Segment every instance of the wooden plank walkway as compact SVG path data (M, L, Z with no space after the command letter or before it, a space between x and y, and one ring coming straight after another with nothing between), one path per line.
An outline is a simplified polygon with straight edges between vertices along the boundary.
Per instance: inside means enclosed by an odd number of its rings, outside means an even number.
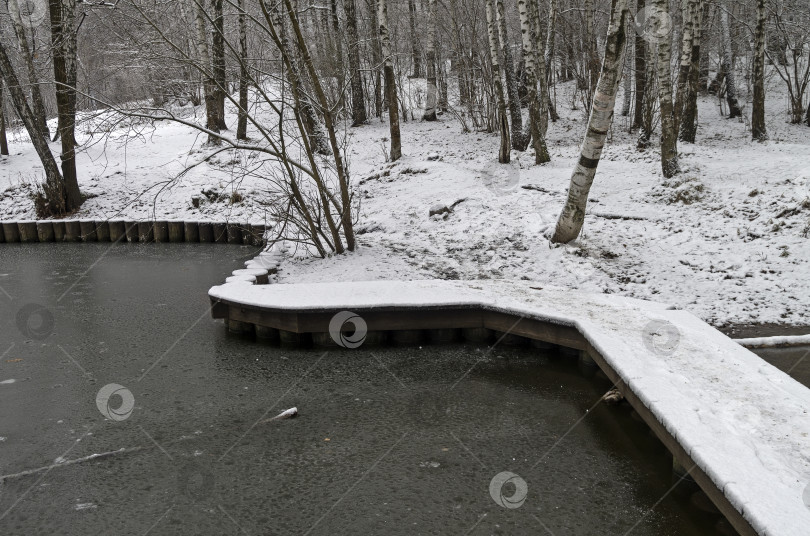
M593 295L539 288L528 282L476 281L359 282L276 285L226 284L209 290L214 316L297 333L328 333L330 320L337 312L350 311L362 317L370 331L478 327L484 327L587 351L610 379L618 385L629 402L741 535L806 536L810 533L810 413L810 390L691 314L662 304L606 295Z

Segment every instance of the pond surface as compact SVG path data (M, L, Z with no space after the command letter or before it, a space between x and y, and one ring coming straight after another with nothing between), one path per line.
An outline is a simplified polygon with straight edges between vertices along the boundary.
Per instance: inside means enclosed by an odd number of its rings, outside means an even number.
M228 335L221 322L211 320L206 290L255 254L250 248L224 246L59 244L45 246L3 245L0 256L0 475L14 475L0 485L0 532L4 534L413 534L692 535L715 534L718 518L696 509L697 496L672 491L671 464L665 450L625 406L611 407L596 403L608 384L580 373L575 365L534 350L469 345L327 351L281 349ZM259 423L295 405L301 414L297 419ZM102 453L113 454L79 463L63 463L25 476L18 473ZM489 492L493 478L506 470L519 476L508 481ZM118 391L108 402L98 405L99 391Z

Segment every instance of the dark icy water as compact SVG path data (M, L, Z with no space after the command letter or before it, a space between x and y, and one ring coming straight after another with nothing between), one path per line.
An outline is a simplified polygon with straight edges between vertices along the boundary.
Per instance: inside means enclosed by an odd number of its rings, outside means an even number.
M567 360L533 350L467 345L330 351L281 349L228 335L220 322L211 321L206 291L253 255L251 249L229 246L59 244L46 246L2 245L0 257L0 475L13 475L0 484L0 534L416 534L689 535L716 534L717 517L697 509L701 497L671 490L671 464L665 450L625 406L607 407L596 402L609 385L597 377L589 377ZM298 419L259 423L294 405L301 411ZM494 499L490 489L494 476L511 471L496 481ZM110 456L70 463L103 452Z

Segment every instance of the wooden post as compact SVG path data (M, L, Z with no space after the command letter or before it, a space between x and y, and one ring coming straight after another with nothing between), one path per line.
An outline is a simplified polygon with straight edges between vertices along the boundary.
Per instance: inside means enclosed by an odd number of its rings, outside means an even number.
M36 221L18 221L18 226L20 237L20 241L23 243L30 243L39 241L37 229Z
M37 233L39 242L54 242L54 224L50 221L36 221Z
M126 223L122 220L112 220L108 222L109 240L112 242L126 241Z
M167 221L155 221L153 225L153 237L155 242L164 243L169 242L169 229Z
M138 222L137 229L138 227L138 242L152 242L154 239L154 235L153 222Z
M176 243L185 241L185 224L181 221L168 221L168 238L169 242Z
M65 221L61 220L53 220L52 223L54 235L54 241L61 242L65 240L66 230Z
M214 222L212 224L214 237L214 241L217 243L223 244L228 242L227 224L223 222Z
M131 243L134 242L138 242L139 238L138 221L129 221L129 220L125 222L126 231L125 229L126 237L127 241Z
M95 222L97 227L95 228L97 240L100 242L110 242L110 230L109 223L105 220L100 220Z
M227 223L227 243L232 244L242 244L242 233L241 226L237 223Z
M198 226L198 230L199 240L200 243L211 243L215 242L214 229L213 224L208 222L200 222Z
M85 242L93 242L97 241L96 228L95 221L91 220L81 220L80 222L81 240Z
M184 222L184 236L186 242L200 242L200 235L199 224L196 222Z
M14 243L20 241L19 230L16 222L3 222L2 224L4 232L5 238L6 243Z
M64 239L68 242L77 242L81 240L81 235L82 235L80 223L78 220L65 220L65 235Z

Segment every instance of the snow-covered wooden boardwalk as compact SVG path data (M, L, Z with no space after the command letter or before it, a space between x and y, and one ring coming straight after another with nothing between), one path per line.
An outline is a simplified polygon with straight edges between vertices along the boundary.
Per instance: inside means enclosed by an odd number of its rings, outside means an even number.
M642 417L741 534L804 536L810 533L810 428L810 390L689 313L661 304L605 295L578 294L569 291L541 289L528 282L475 281L364 282L275 285L226 284L210 289L214 316L295 332L327 332L332 315L346 309L364 318L369 330L485 327L588 351Z

